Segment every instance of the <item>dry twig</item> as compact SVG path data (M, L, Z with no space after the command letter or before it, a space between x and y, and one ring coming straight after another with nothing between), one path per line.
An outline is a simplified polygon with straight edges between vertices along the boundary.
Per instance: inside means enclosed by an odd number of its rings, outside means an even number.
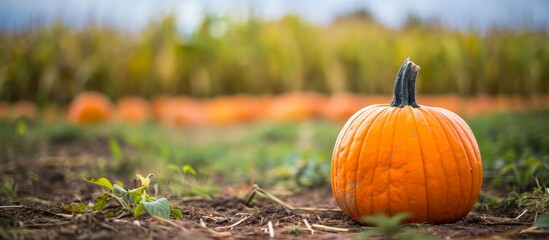
M250 216L245 217L238 221L230 225L226 226L217 227L216 229L222 229L231 228L236 226L243 222L252 216L253 214L248 215Z
M310 227L312 226L308 223L307 219L303 219L304 222L307 228L311 233L311 235L314 235L314 230Z
M273 226L271 221L268 221L268 230L270 238L274 238L274 231Z
M349 229L334 227L327 226L316 224L312 224L313 227L319 228L327 231L340 232L348 232L349 230Z
M295 207L285 202L273 195L267 191L261 188L256 184L254 184L251 192L246 202L246 204L250 204L249 203L256 194L261 196L275 203L276 203L293 212L304 212L308 213L325 212L341 212L341 209L328 209L324 208L304 207Z

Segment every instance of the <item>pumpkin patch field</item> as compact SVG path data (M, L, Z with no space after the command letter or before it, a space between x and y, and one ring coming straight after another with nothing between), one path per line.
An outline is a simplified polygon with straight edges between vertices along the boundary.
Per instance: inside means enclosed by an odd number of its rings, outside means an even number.
M434 24L411 21L399 30L386 28L361 11L343 16L327 26L316 26L292 14L277 20L253 19L245 22L207 16L194 34L180 37L173 15L153 22L140 33L128 34L105 27L90 26L84 29L72 29L60 23L28 30L0 33L0 229L0 239L430 239L549 239L549 58L549 35L545 31L494 29L484 33L447 29ZM212 29L221 25L228 29L223 35L212 34Z
M513 111L466 115L460 121L457 115L441 108L427 109L417 95L418 108L380 105L379 110L369 107L363 109L364 121L380 125L369 130L321 115L310 110L302 110L299 120L289 113L272 118L252 119L233 106L233 111L216 109L203 112L204 116L193 120L164 120L154 117L151 105L141 98L124 98L122 103L107 103L100 93L93 93L88 103L83 102L84 97L74 99L83 112L89 103L91 113L78 113L71 104L66 114L53 110L57 116L46 118L46 109L33 117L4 118L0 122L1 141L1 237L8 239L30 238L53 239L133 237L162 238L269 238L269 234L286 239L319 238L328 239L376 237L390 237L398 239L475 238L544 238L548 236L546 225L549 202L549 166L548 110ZM112 184L128 190L140 189L154 203L163 197L168 210L166 219L152 207L135 216L138 203L119 204ZM410 127L406 115L417 110L426 112L414 117L441 121L456 119L446 125L433 125L431 130ZM243 101L242 97L224 97L207 102L187 99L179 104L196 104L198 113L209 105L219 109L223 101ZM334 168L334 162L343 160L363 162L359 166L348 165L342 169ZM253 103L260 105L254 113L269 109L266 98L258 98ZM387 166L393 177L384 174L384 156L379 154L393 154ZM400 111L394 127L390 127L390 111ZM155 174L146 185L136 174L144 175ZM388 183L389 195L375 193ZM365 134L360 146L355 146L358 134ZM437 165L447 169L429 173ZM413 142L410 134L417 134L420 141ZM120 114L116 109L125 105L129 107ZM388 140L394 151L383 147ZM367 177L362 183L354 181L361 176ZM368 164L368 155L378 159ZM349 186L362 185L349 192ZM351 140L347 145L338 138ZM463 157L476 164L462 162ZM99 122L91 124L85 117ZM343 137L352 132L356 137ZM369 131L390 131L384 134ZM341 183L343 178L353 183Z

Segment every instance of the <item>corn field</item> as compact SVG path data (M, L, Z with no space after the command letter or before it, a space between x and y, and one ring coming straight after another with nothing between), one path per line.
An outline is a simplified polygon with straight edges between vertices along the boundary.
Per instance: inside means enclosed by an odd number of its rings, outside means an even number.
M221 95L246 94L258 95L269 94L274 95L290 91L311 91L327 94L346 92L365 95L381 94L390 95L396 71L403 59L409 57L422 67L418 81L418 92L425 94L450 94L462 96L483 95L509 95L527 98L549 93L549 33L523 29L517 30L493 29L485 33L447 29L433 24L410 24L398 30L388 29L367 16L356 14L341 18L326 26L316 26L292 14L274 22L253 18L241 21L225 17L206 17L198 29L191 34L179 34L174 15L151 22L148 27L139 32L129 33L101 26L91 25L82 29L72 29L60 23L50 26L39 26L30 30L0 33L0 101L30 100L40 105L52 103L67 104L77 94L85 90L99 91L114 99L129 95L140 95L148 98L161 94L208 98Z

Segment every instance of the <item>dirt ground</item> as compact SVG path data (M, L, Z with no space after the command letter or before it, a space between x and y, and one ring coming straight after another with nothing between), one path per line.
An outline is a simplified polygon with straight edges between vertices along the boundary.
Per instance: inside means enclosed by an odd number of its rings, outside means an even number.
M136 219L132 216L124 216L117 218L106 218L103 214L93 213L73 215L63 210L59 205L75 202L90 202L93 196L100 192L99 188L83 181L82 177L93 174L95 170L90 167L92 160L108 154L108 145L99 141L85 144L65 143L42 144L36 149L13 149L7 148L0 162L0 181L5 182L15 182L18 186L17 196L8 205L5 192L0 201L0 239L119 239L124 238L139 239L263 239L271 237L277 239L353 239L360 238L360 233L371 228L360 226L340 212L311 212L307 213L288 210L281 205L257 194L253 198L249 198L251 190L226 186L214 198L168 198L172 204L183 211L184 220L163 220L146 216ZM525 214L515 221L514 216L496 215L472 212L462 220L453 224L409 226L428 231L444 239L549 239L549 235L530 232L526 229L532 226L533 215ZM262 186L291 205L295 206L333 209L337 207L329 188L316 189L293 192ZM112 173L106 174L113 178Z

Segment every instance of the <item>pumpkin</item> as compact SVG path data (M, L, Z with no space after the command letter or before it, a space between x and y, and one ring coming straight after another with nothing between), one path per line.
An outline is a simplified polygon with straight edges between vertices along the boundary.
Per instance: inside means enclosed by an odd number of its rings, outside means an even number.
M203 123L205 118L205 114L203 110L202 103L186 96L177 96L164 99L157 107L160 115L159 119L162 124L172 127L182 127L194 125L199 125Z
M104 94L97 92L89 91L85 91L87 92L82 92L76 96L71 103L68 109L68 120L76 124L87 125L95 124L98 123L103 122L109 119L112 111L111 102Z
M322 108L323 117L324 117L332 121L345 121L364 106L365 100L360 96L349 93L336 93L330 97L326 104Z
M325 106L327 101L325 96L311 92L289 92L275 97L271 103L269 108L266 113L266 119L276 121L300 121L320 116L322 107Z
M119 99L116 104L115 109L115 115L116 119L122 122L133 124L138 124L144 122L150 118L152 113L151 107L149 102L143 98L138 96L128 96Z
M366 224L362 217L377 214L393 215L404 212L412 215L407 221L411 223L447 223L456 221L464 217L472 208L479 194L482 180L482 166L480 153L475 137L466 122L456 114L446 109L418 105L415 100L415 79L420 67L407 59L403 64L397 74L393 99L390 105L382 104L372 105L359 110L347 121L336 140L331 163L331 181L333 194L337 203L346 214L361 224Z
M158 96L154 96L151 100L151 110L153 115L155 119L160 120L161 120L164 109L168 102L170 101L170 97L166 95L160 95Z
M243 97L239 96L222 96L207 100L204 105L205 113L207 121L212 124L218 125L222 125L238 123L247 120L246 110L249 108L248 104L248 100Z

